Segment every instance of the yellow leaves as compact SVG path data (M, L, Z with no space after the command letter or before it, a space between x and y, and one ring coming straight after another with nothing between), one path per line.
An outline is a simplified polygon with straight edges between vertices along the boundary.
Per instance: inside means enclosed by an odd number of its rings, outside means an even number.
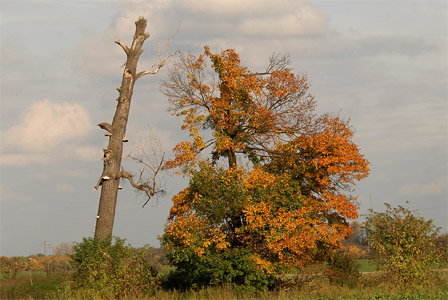
M264 227L265 226L266 218L270 216L269 211L270 213L270 208L269 208L267 203L263 202L259 202L261 203L250 204L246 206L243 210L247 223L246 229L251 230L256 230Z
M180 247L190 247L199 258L211 249L219 251L242 245L254 253L253 260L264 270L272 270L280 265L287 266L302 266L308 264L321 250L317 246L332 249L340 246L339 241L349 235L349 228L344 219L357 217L356 199L348 194L349 186L368 175L368 162L360 153L357 145L352 141L353 133L349 123L337 117L326 115L319 117L314 116L315 100L308 92L309 85L305 76L296 75L286 68L273 69L267 74L254 74L241 64L238 54L232 48L215 54L206 46L203 54L197 58L192 56L185 58L184 65L170 75L172 81L167 93L174 110L184 118L182 128L190 133L189 140L181 142L174 148L175 158L166 163L165 168L180 168L191 177L190 186L192 190L184 190L173 198L173 205L166 231L171 243ZM243 155L251 161L251 170L244 170L237 165L236 154ZM209 165L200 159L201 151L207 147L211 147L212 157ZM219 159L228 156L229 170L218 169L210 163L222 163ZM208 80L206 70L208 58L217 78ZM210 135L203 132L210 129L212 138L207 140Z
M220 251L225 249L229 247L230 245L230 243L226 240L226 236L219 228L215 228L212 232L211 237L212 237L210 243L214 245L216 249Z
M207 248L212 247L220 251L224 250L230 246L225 233L219 227L211 228L209 225L208 220L199 214L196 213L193 208L194 203L204 201L204 198L199 194L191 192L190 188L187 188L172 198L173 203L165 230L165 236L168 235L171 241L170 246L192 247L196 256L201 257Z
M268 273L269 274L274 274L275 270L275 268L273 264L268 260L256 254L251 257L251 258L258 266L259 269L264 271Z
M235 145L232 139L227 135L220 132L216 132L216 130L213 134L213 135L215 138L215 149L219 152L224 152L228 150L233 151L235 151Z
M261 167L255 167L249 174L249 176L245 179L244 184L248 189L252 189L256 187L257 186L259 186L263 188L268 188L273 186L276 182L277 177L273 174L266 172L261 169Z

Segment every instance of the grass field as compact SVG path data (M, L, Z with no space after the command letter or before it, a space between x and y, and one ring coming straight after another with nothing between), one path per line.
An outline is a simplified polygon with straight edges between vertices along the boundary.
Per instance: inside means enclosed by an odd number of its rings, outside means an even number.
M2 279L0 282L0 299L49 299L54 298L53 294L55 295L62 285L71 278L71 275L67 273L63 274L53 274L48 277L45 272L38 272L31 274L25 272L20 274L14 279Z
M362 272L373 272L377 270L376 267L376 266L371 260L367 259L359 259L358 262L360 265L359 271Z
M174 300L189 299L214 299L221 300L244 299L258 300L274 299L278 300L345 299L404 299L408 300L433 299L448 299L448 271L438 271L437 279L432 287L401 290L391 285L379 281L378 273L363 275L357 286L353 288L342 286L331 285L325 278L319 277L299 285L291 285L275 291L257 292L244 290L237 287L223 287L194 290L184 292L159 290L150 295L146 295L140 299ZM32 274L24 273L19 274L16 279L0 279L0 299L87 299L83 296L71 293L70 288L71 273L52 274L48 278L45 273L37 272ZM366 260L360 260L360 272L375 272L375 267ZM100 299L91 296L89 299Z

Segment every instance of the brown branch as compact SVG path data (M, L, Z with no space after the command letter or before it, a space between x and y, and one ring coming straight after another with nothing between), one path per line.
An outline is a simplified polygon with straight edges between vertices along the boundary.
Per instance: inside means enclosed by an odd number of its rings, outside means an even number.
M142 164L150 169L153 173L153 178L157 177L156 176L162 168L164 161L164 153L162 153L162 156L158 165L156 169L153 165L152 165L144 161L140 158L135 157L130 154L127 156L129 157L137 162ZM143 151L142 151L144 156L149 160L149 158L147 154ZM143 171L142 172L143 174Z
M158 139L151 136L149 140L150 144L149 146L142 142L142 137L138 134L138 140L139 146L136 147L137 155L128 154L126 158L130 158L140 165L140 171L139 178L136 174L133 178L134 183L133 187L146 193L148 197L148 200L143 206L147 203L152 195L159 193L164 193L163 189L160 188L160 184L157 180L164 164L164 160L165 152L161 149L160 142ZM149 195L143 190L135 186L139 186L146 189L150 188ZM136 182L135 181L138 178Z
M98 126L102 129L112 133L112 127L109 123L105 122L103 122L96 125Z
M168 40L167 44L162 47L159 46L158 49L159 65L158 63L157 68L151 71L145 71L139 72L136 76L135 80L136 80L146 75L150 74L154 74L158 73L160 69L164 66L169 57L176 55L179 51L177 50L174 52L168 55L164 58L162 60L162 57L160 49L163 48L168 48L171 42L171 41L175 36L179 30L179 26L176 32L169 37ZM147 38L145 35L145 39Z
M160 63L158 64L156 69L155 70L147 71L143 71L138 73L136 77L136 80L146 75L150 74L154 74L158 73L160 69L164 66L168 58L177 54L178 52L178 50L176 50L176 51L166 56L163 60L161 58L159 54L160 59Z
M122 42L119 40L115 41L115 43L119 45L120 45L126 54L126 55L130 55L129 54L130 49Z
M99 179L96 186L93 187L97 190L99 189L99 186L101 186L103 182L110 179L110 178L111 177L107 176L102 175Z
M143 171L141 171L139 180L136 182L134 182L133 176L127 172L122 170L120 174L120 178L125 178L130 182L131 186L140 191L144 192L148 198L148 200L144 203L142 207L143 207L148 203L152 196L153 196L158 192L164 192L163 190L159 191L155 191L155 185L151 186L145 183L139 184L140 181L142 176Z

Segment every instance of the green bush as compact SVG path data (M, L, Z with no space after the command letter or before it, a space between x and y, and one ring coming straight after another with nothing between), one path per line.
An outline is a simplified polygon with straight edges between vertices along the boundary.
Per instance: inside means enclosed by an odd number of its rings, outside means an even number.
M148 293L154 289L157 285L157 274L155 269L147 262L148 248L134 249L129 245L125 245L125 240L119 238L99 240L92 238L84 238L83 242L76 244L72 255L77 271L74 277L74 290L85 292L90 295L95 295L105 298L129 298Z
M435 241L438 234L438 229L432 224L432 220L427 221L423 218L416 215L405 207L400 206L396 208L392 208L389 204L386 204L386 211L382 213L372 211L372 215L368 218L365 224L368 231L368 241L372 256L385 276L387 281L400 286L429 285L432 280L431 268L442 263L442 253L436 246Z
M231 286L235 287L240 286L247 290L263 290L271 288L275 285L276 279L274 276L261 271L257 268L256 264L250 257L250 252L243 249L232 249L220 252L209 249L200 257L195 254L192 248L175 248L168 251L168 257L172 264L176 269L170 272L164 283L165 287L171 289L179 289L183 290L191 288L198 288L210 286Z
M328 264L325 273L326 277L329 279L330 283L342 286L346 285L352 287L356 286L358 284L361 275L359 271L360 265L357 260L356 256L349 253L343 252L335 252L328 260Z

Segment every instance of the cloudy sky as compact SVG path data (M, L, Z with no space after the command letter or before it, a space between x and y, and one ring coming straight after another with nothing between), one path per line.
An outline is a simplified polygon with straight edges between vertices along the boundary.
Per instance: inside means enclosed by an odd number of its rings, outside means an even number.
M386 201L396 206L407 204L426 218L432 218L437 226L447 228L447 98L448 74L447 1L396 1L192 0L100 1L0 0L1 150L0 163L1 255L12 256L43 252L43 239L55 246L61 243L78 241L93 234L100 193L93 188L102 172L102 147L107 146L107 139L96 123L111 122L116 104L117 88L120 84L125 56L115 39L129 44L139 15L148 18L151 37L146 41L139 65L140 70L150 70L157 61L157 45L163 46L169 37L178 30L168 50L199 53L206 44L216 51L234 47L240 54L242 62L255 71L265 70L270 54L283 52L292 56L294 70L308 75L320 112L338 112L356 127L355 141L371 163L371 175L356 186L361 215L371 208L381 212ZM127 132L130 142L124 146L127 154L151 136L158 136L169 157L173 145L186 136L180 129L180 121L167 112L167 101L158 88L166 75L166 69L157 74L145 76L136 83ZM186 185L185 181L168 174L164 178L167 194L142 209L145 198L131 190L127 183L119 194L114 235L126 238L134 247L148 244L157 246L171 203L171 197ZM136 170L131 161L124 160L125 168Z

